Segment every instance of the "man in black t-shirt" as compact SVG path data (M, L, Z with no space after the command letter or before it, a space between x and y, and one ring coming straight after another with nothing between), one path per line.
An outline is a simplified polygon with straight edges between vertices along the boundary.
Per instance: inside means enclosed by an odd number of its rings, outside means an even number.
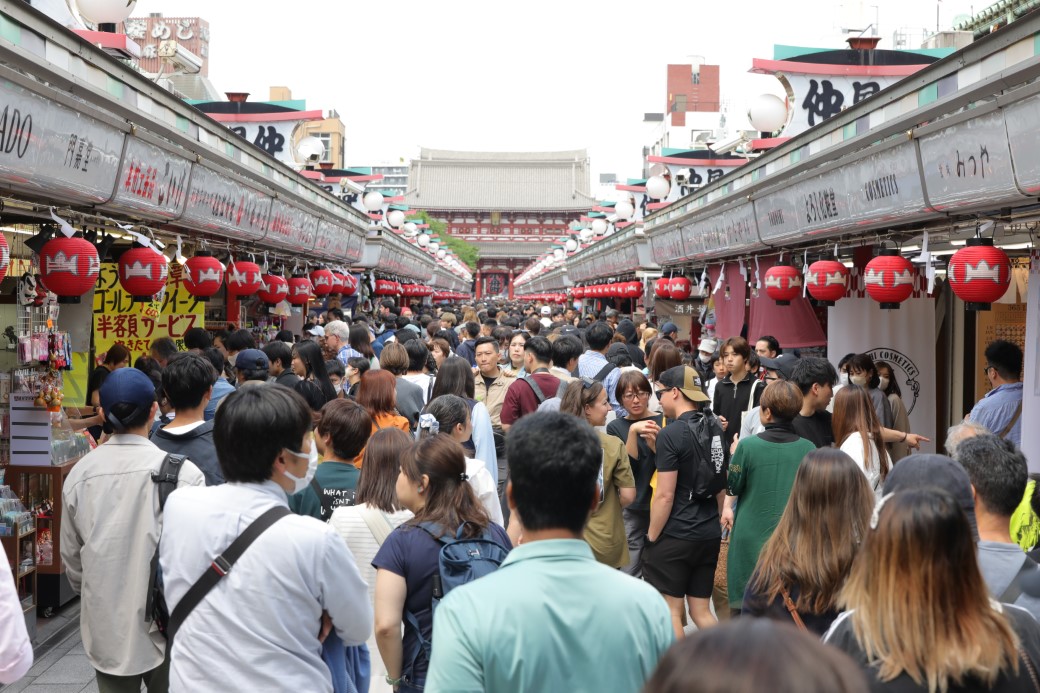
M793 424L796 434L814 443L817 448L833 446L834 442L831 414L826 410L833 396L833 386L838 382L837 372L829 361L820 357L803 357L795 366L791 379L800 388L803 395L803 404L799 415L795 417Z
M688 420L697 416L709 402L696 371L688 366L675 366L661 374L659 381L665 388L656 392L668 423L656 438L656 466L658 478L651 509L650 523L643 555L643 575L645 580L661 592L669 606L677 638L683 636L683 616L687 602L692 620L700 629L717 623L709 604L714 585L714 578L721 543L720 498L724 490L718 496L696 497L691 490L696 484L697 449Z

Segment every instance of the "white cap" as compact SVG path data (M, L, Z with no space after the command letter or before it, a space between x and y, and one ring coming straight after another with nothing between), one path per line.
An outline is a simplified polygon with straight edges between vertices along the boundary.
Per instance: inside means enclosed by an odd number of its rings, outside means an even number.
M717 340L710 338L702 339L698 347L698 351L703 352L710 353L714 353L717 349Z
M541 315L547 316L551 315L551 308L548 306L542 306L541 309Z
M314 336L318 336L322 337L325 336L325 331L323 327L319 325L316 325L306 331L310 334Z

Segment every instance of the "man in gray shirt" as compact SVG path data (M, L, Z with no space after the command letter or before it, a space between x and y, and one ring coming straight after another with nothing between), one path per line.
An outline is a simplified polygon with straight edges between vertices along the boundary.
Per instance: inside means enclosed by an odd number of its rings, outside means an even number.
M1040 599L1023 592L1021 585L1022 579L1031 573L1040 575L1040 566L1027 556L1010 537L1010 517L1022 500L1028 480L1027 462L1023 454L1011 443L991 434L984 434L963 441L957 448L955 459L965 468L971 482L975 500L975 514L979 532L978 555L980 569L993 597L1000 601L1014 604L1027 610L1036 618L1040 618ZM1038 578L1030 576L1030 581L1036 582Z

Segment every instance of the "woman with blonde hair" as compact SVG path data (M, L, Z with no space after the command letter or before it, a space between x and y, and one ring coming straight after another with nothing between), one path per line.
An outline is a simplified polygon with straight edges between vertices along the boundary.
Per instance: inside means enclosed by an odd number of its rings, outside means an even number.
M861 386L849 385L842 388L835 397L833 419L834 438L840 449L848 454L860 467L866 476L877 498L881 497L881 487L890 469L890 460L882 438L880 425L871 400L866 391Z
M763 547L743 595L741 611L742 615L761 616L784 622L793 622L818 636L824 634L838 614L838 598L867 529L875 499L865 476L848 455L834 448L819 448L808 453L797 470L787 503L774 532Z
M850 655L865 670L873 691L972 692L981 691L1037 691L1037 663L1040 659L1040 626L1026 610L992 600L979 568L972 531L965 513L953 496L937 487L901 491L886 495L876 507L861 548L839 600L844 609L823 640Z

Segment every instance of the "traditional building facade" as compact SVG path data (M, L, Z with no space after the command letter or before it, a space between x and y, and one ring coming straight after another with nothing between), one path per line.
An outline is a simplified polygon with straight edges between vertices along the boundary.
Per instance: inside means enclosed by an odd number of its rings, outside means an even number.
M448 233L476 245L481 255L475 273L475 296L513 295L512 280L521 270L542 253L553 240L570 233L569 225L590 212L596 201L591 195L589 158L585 150L546 152L472 152L439 150L423 148L418 158L410 161L409 186L405 201L411 208L428 211L432 217L446 222Z

